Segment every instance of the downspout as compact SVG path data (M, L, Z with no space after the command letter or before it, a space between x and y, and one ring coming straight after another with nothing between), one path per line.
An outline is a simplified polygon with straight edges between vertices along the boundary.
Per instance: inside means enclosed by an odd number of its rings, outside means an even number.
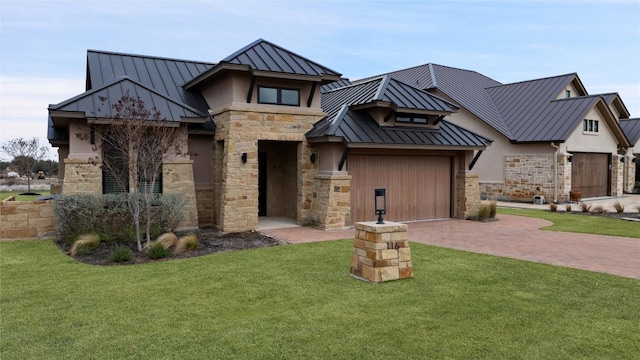
M558 196L558 164L559 146L552 142L551 145L555 149L554 156L554 183L553 181L554 187L554 195L553 193L554 198L553 202L557 204Z

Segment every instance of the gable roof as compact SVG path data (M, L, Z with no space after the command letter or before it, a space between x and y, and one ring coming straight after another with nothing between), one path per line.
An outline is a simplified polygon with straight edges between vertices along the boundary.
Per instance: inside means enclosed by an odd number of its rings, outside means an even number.
M619 114L620 114L619 119L625 119L630 117L630 114L626 106L617 92L612 93L608 93L600 94L605 100L609 105L615 107Z
M638 145L640 144L640 118L632 118L628 119L620 119L620 125L630 143L631 146Z
M396 110L414 111L419 110L446 115L456 110L457 106L436 96L410 86L388 76L382 76L352 85L335 89L322 93L322 106L327 115L324 119L315 124L313 129L306 134L308 139L327 137L339 137L349 144L359 144L435 146L443 146L450 147L454 146L477 149L486 147L490 140L446 121L441 121L438 128L426 128L394 126L381 126L365 111L357 110L361 105L385 103Z
M268 73L272 76L279 74L282 76L300 76L317 78L323 83L331 82L340 80L341 74L333 70L263 39L258 39L220 61L216 66L186 82L183 86L187 89L191 89L217 73L226 70L241 70L250 71L255 74L258 73Z
M160 113L162 118L167 121L174 122L193 122L204 123L209 114L203 113L196 109L176 101L175 100L125 76L109 84L88 91L61 103L49 106L49 111L51 115L55 115L56 111L73 112L82 112L86 118L96 118L105 119L112 118L116 116L113 106L125 95L141 99L148 108L156 108Z

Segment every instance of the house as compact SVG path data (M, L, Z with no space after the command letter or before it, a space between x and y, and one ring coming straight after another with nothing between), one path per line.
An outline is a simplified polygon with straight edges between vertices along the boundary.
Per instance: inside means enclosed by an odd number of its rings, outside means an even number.
M390 76L383 76L352 84L339 73L261 38L216 63L202 62L88 50L85 93L49 107L49 142L59 150L63 194L97 194L115 191L108 174L95 165L118 149L106 149L92 131L113 116L112 104L127 93L160 110L166 121L180 130L180 155L163 154L162 175L157 187L159 192L183 194L188 204L188 221L182 227L215 226L226 232L257 229L259 216L288 218L324 229L341 228L358 221L374 219L374 189L387 188L387 219L397 221L455 217L464 218L476 215L480 207L478 175L472 170L479 156L492 142L489 137L479 135L448 120L459 109L456 103L404 83Z
M617 93L589 95L577 74L568 74L508 84L504 84L474 71L433 64L427 64L384 74L458 104L461 108L446 119L495 141L479 158L476 166L480 179L482 197L531 202L533 196L540 195L551 201L568 201L570 191L579 191L582 197L622 196L625 191L632 191L634 179L630 168L633 156L628 150L631 145L621 126L630 115Z

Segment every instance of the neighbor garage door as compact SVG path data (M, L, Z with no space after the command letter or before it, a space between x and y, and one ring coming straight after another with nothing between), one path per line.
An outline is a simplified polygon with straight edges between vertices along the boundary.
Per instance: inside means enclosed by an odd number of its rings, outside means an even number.
M348 172L352 176L351 197L351 222L375 220L374 189L385 188L387 196L387 212L385 219L392 221L422 220L440 218L449 218L451 214L452 171L451 167L452 159L447 156L410 156L388 155L350 155L348 159Z
M596 197L601 196L606 196L610 195L610 173L609 169L610 163L610 154L590 153L573 153L572 158L571 191L580 191L582 198Z

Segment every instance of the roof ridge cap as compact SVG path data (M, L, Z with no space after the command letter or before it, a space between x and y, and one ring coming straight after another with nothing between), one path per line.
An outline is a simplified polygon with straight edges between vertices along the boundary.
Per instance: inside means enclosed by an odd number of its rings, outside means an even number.
M577 76L576 72L572 73L570 73L558 75L539 78L519 81L510 83L506 83L485 88L487 89L494 88L502 86L514 85L519 84L536 81L545 80L556 78L558 78L568 76Z
M143 58L152 59L162 60L175 61L187 62L204 64L211 65L215 65L218 63L210 62L184 59L174 58L159 56L148 55L118 52L102 50L91 49L87 49L87 53L96 53L109 55L124 56Z
M362 86L364 84L375 81L375 80L379 80L383 76L375 76L377 77L372 77L368 79L365 81L357 83L354 83L340 87L328 90L328 91L323 92L323 94L328 94L330 93L339 91L358 86Z

